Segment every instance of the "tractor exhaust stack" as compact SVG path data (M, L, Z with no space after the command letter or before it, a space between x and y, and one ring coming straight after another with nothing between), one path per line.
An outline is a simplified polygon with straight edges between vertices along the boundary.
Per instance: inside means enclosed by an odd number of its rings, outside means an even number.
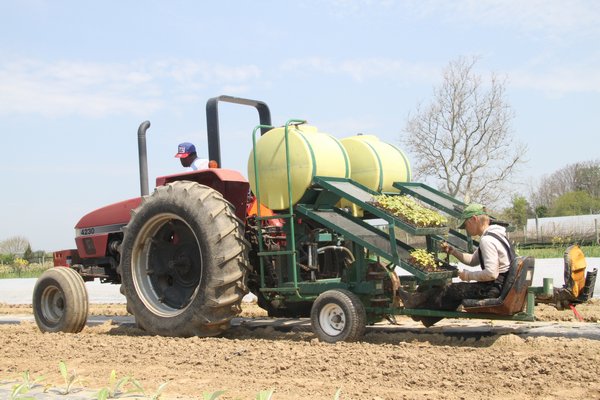
M146 132L149 128L151 124L149 121L145 121L140 124L138 131L138 142L139 164L140 182L140 186L141 196L146 196L149 194L148 179L148 166L147 161L146 138Z

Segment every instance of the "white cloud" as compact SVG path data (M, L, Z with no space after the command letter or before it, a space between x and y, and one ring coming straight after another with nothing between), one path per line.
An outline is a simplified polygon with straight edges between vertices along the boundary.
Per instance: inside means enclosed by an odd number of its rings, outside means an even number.
M317 57L307 57L303 58L298 58L288 59L284 61L281 65L281 69L286 72L291 71L302 71L306 70L317 71L325 73L332 73L336 72L336 68L331 60L323 58Z
M117 64L70 61L45 62L41 60L23 59L10 61L0 62L0 114L21 113L36 113L48 116L57 116L75 114L95 117L118 114L146 115L174 101L184 102L197 94L197 90L211 84L243 86L249 82L258 79L261 74L260 69L253 65L232 66L212 64L187 60L169 60L149 63L143 62Z
M541 91L553 97L560 96L569 93L579 93L592 92L600 94L600 70L589 66L569 65L563 65L561 66L552 66L544 70L516 70L509 72L510 82L511 86Z
M438 79L440 74L439 68L416 63L409 63L402 60L379 58L371 58L373 59L353 60L347 60L341 63L340 68L342 72L346 73L352 77L357 81L362 81L371 77L384 77L394 81L413 82L417 81L422 82L424 81L429 82L434 79Z
M337 61L326 58L309 57L289 59L283 62L281 68L285 73L335 75L349 78L354 81L359 83L375 79L381 79L400 85L418 84L435 85L440 83L443 69L445 65L431 65L419 63L413 63L402 60L381 58L349 59ZM549 62L546 57L541 57L520 68L488 71L478 68L477 73L487 77L492 72L502 76L507 75L509 86L539 91L554 97L570 93L578 93L589 92L600 93L600 71L595 66L596 62L566 63L559 64Z
M559 38L564 35L577 36L585 36L600 33L600 26L598 22L600 18L600 2L585 0L463 0L444 2L434 0L426 0L414 3L407 3L415 10L419 10L419 14L424 15L443 13L448 20L453 20L459 23L472 23L484 26L497 26L517 29L523 32L541 34L547 37Z
M431 82L439 78L440 74L440 68L436 66L432 66L415 63L410 63L403 60L384 58L346 59L347 60L335 61L327 58L310 57L306 58L298 58L286 60L282 63L281 68L284 72L292 72L300 74L305 73L319 73L331 75L339 75L346 76L357 82L362 82L371 79L377 79L381 78L396 82L406 83L418 81L419 82Z
M564 35L575 36L583 36L600 33L600 2L591 0L455 0L451 1L431 0L405 0L401 1L387 0L330 0L332 14L338 16L344 16L348 15L359 16L367 11L380 10L387 13L392 12L406 18L437 18L456 25L466 24L488 27L492 26L516 29L522 32L542 35L546 37L560 38Z

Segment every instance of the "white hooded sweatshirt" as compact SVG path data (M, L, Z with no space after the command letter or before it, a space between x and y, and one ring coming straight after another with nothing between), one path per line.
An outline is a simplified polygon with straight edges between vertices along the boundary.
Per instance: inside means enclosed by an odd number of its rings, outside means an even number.
M473 280L482 282L489 281L494 281L500 274L508 271L510 266L510 259L504 245L496 238L490 235L486 235L486 233L493 233L501 237L508 245L509 243L506 237L506 231L504 227L497 225L490 225L483 233L480 239L479 247L482 253L485 269L478 271L465 271L467 280ZM464 263L471 266L481 265L478 252L477 249L473 254L464 256Z

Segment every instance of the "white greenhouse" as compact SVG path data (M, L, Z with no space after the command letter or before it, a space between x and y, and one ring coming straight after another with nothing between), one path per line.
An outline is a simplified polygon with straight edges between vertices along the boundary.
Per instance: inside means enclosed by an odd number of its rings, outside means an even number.
M593 214L589 215L584 215L540 218L527 220L526 235L529 240L535 240L540 242L559 241L568 240L570 238L583 238L595 240L598 243L600 226L600 214Z

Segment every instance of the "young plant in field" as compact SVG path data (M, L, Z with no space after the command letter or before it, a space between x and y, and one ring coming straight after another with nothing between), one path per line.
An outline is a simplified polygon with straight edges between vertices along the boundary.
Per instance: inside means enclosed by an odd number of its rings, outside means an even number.
M25 383L26 384L28 389L32 389L45 379L45 377L44 376L40 376L36 378L33 378L30 373L27 369L23 374L23 383Z
M96 399L99 400L105 400L109 398L109 390L106 388L102 388L96 395Z
M28 385L25 383L20 383L22 384L14 385L13 387L9 397L10 400L35 400L35 398L30 396L26 396L26 395L29 391Z
M117 379L117 375L115 370L113 369L110 374L109 381L109 386L101 389L97 394L97 400L104 400L108 399L115 398L123 394L127 394L137 392L142 392L143 394L143 389L138 381L127 376ZM131 383L135 387L131 389L125 390L126 386Z
M224 390L218 390L220 391L211 392L213 393L207 392L203 393L203 400L215 400L217 399L227 391Z
M448 221L444 216L435 211L425 207L410 197L405 195L379 195L374 197L372 204L381 209L389 213L414 226L423 228L428 227L439 227L446 226Z
M156 392L153 394L149 396L149 400L160 400L162 393L166 387L168 383L169 382L164 382L158 387ZM145 393L143 389L142 388L142 393Z
M63 394L69 394L71 391L72 387L78 379L78 378L74 371L71 373L69 373L66 365L64 361L60 361L59 364L59 370L65 382L65 390L64 388Z
M410 263L424 270L431 271L435 271L443 264L438 261L433 253L431 253L424 249L416 249L410 252Z
M268 390L259 392L256 397L256 400L271 400L274 390L272 389Z

